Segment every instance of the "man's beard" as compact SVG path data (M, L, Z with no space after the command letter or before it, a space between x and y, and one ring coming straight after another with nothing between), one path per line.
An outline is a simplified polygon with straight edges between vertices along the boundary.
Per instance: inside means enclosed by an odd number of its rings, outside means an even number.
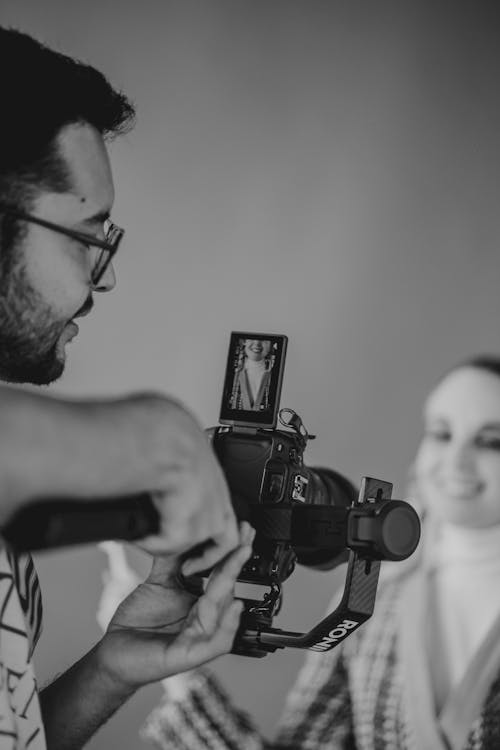
M11 383L31 383L39 385L48 384L58 379L63 373L65 362L63 351L58 351L57 343L68 321L57 320L52 310L44 301L28 281L24 269L19 263L8 269L4 268L0 282L0 379Z

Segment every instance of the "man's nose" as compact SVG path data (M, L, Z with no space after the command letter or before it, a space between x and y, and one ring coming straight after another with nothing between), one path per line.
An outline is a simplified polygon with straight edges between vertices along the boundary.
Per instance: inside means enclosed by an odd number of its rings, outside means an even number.
M93 291L100 292L109 292L115 287L116 283L116 278L112 261L106 268L102 276L99 280Z

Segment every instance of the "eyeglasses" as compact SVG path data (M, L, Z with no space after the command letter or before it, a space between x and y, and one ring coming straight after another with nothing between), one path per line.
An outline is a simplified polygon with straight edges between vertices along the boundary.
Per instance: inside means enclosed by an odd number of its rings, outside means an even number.
M100 239L91 234L74 230L0 203L0 211L16 218L36 224L69 237L89 247L94 247L98 250L91 273L91 285L96 288L117 251L125 230L114 224L110 220L106 220L104 229L105 239Z

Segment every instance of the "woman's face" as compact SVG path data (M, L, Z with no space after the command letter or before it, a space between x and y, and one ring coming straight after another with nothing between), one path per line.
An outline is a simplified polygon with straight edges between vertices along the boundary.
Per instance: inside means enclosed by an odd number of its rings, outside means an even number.
M271 345L271 342L267 340L255 340L245 339L245 353L247 357L251 360L255 361L259 361L265 358L269 353Z
M481 528L500 523L500 377L486 371L469 367L463 367L454 371L444 378L430 395L425 408L425 430L415 463L417 487L425 505L443 521L462 526Z

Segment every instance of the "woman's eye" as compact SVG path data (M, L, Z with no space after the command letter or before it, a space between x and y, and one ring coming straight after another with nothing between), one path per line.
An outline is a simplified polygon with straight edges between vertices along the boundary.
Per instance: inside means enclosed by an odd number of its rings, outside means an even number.
M500 451L500 436L479 436L476 440L477 447L496 451Z

